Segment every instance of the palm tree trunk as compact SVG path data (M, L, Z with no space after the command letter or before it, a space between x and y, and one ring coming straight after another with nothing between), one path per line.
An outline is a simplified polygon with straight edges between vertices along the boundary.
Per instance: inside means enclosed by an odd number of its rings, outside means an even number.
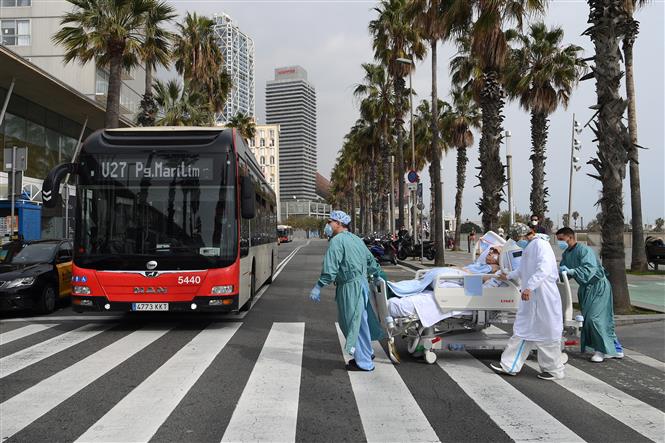
M359 221L359 232L363 234L366 232L365 213L366 212L365 207L365 200L366 194L365 189L365 180L361 174L360 181L360 185L359 183L360 188L359 205L360 214Z
M431 124L432 138L432 163L430 167L430 173L432 184L434 188L434 222L433 231L435 239L436 254L435 261L435 266L441 266L445 264L444 255L444 251L443 206L441 175L441 151L439 147L438 112L437 68L437 47L438 41L434 39L430 41L432 61L432 120Z
M457 188L455 200L455 212L456 226L454 240L454 250L459 251L460 249L461 229L462 204L463 200L463 193L465 185L465 179L466 167L468 160L466 149L466 147L457 147L457 167L456 174Z
M151 68L149 63L146 63L145 70L145 90L143 94L152 96L153 94L152 90L153 80L153 73L152 68Z
M397 163L397 172L396 170L398 189L398 223L397 230L401 229L404 224L404 187L405 183L404 178L404 173L405 169L404 164L404 144L403 129L400 125L398 129L398 137L397 144L398 142Z
M119 127L119 115L120 95L121 83L122 61L122 55L123 49L120 48L113 51L110 61L109 70L109 80L107 92L107 99L105 119L105 127L110 129Z
M351 212L350 214L352 222L350 228L351 232L357 232L356 223L356 193L355 170L352 170L351 185L351 204L350 206Z
M596 83L598 115L596 122L596 127L592 128L598 140L598 158L594 158L590 162L598 172L597 178L602 182L601 211L601 255L603 265L608 272L608 277L612 286L614 306L617 313L628 313L631 308L625 269L623 194L623 186L630 147L627 142L630 138L621 119L627 104L619 95L619 90L621 74L618 26L622 16L622 0L589 0L590 10L589 22L593 24L585 33L590 36L595 48L595 67L594 71Z
M632 271L642 272L647 270L647 263L645 250L641 201L641 192L637 143L638 139L636 112L636 100L633 65L633 45L637 34L638 23L631 18L631 32L623 39L623 47L626 75L626 91L628 103L628 128L632 145L630 152L629 169L630 181L632 228L632 248L631 267ZM628 2L632 7L632 2Z
M531 127L532 149L531 162L532 160L532 183L530 197L530 203L531 213L537 215L544 220L544 216L547 211L547 200L548 190L545 186L545 156L548 126L548 122L547 115L543 112L537 112L533 111L531 117Z
M483 74L483 87L481 92L480 103L482 114L482 132L479 147L480 172L479 177L483 194L480 201L477 205L482 215L483 230L488 231L498 227L500 204L503 199L503 186L505 182L504 170L500 157L500 146L503 116L502 111L504 103L504 96L497 72L487 69Z

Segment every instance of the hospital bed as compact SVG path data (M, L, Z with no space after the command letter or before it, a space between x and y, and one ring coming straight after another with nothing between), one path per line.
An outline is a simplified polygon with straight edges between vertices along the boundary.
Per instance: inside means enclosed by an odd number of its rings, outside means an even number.
M494 274L463 276L437 275L433 283L435 301L441 311L454 311L464 314L451 316L429 327L424 327L416 314L405 317L392 318L387 297L386 281L378 279L373 282L371 301L389 341L389 346L393 351L395 337L401 337L406 340L408 352L414 356L422 354L427 363L433 364L437 358L436 350L447 350L451 351L480 349L495 350L503 350L510 335L496 325L514 323L515 317L521 296L518 282L504 281L497 287L485 287L482 279L495 278ZM582 324L573 318L572 294L567 276L562 274L558 286L562 299L564 335L562 342L563 346L576 344ZM522 251L513 241L503 243L499 264L502 270L509 272L518 267L521 259ZM399 358L395 352L390 352L392 361L399 364ZM427 271L421 270L416 273L416 279L421 279Z

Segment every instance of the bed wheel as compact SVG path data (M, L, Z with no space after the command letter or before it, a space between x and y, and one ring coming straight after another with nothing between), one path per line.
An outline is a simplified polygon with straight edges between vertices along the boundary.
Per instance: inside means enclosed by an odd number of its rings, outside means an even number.
M435 363L437 359L437 355L434 352L430 351L426 351L424 355L425 361L429 364L433 364Z

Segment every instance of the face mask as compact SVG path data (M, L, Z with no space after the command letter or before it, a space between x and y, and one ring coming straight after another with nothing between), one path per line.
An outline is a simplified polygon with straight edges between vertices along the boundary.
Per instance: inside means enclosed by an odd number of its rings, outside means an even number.
M519 239L516 243L520 248L525 249L529 242L527 241L529 240L522 239L520 241Z
M532 220L531 223L532 226L536 226L538 225L538 221L536 220Z
M332 237L333 235L333 230L330 224L326 224L324 230L324 234L328 237Z
M562 240L557 240L558 245L561 250L563 251L567 250L568 246L567 242L566 242Z

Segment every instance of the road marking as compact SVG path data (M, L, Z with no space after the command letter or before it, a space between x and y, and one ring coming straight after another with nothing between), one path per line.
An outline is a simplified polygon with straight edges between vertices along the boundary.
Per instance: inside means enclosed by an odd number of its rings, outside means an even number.
M657 409L588 374L570 364L566 368L566 378L555 382L583 400L616 419L653 441L663 441L663 426L665 422L665 414ZM527 360L526 364L537 371L540 371L538 364Z
M665 372L665 362L658 360L638 352L634 350L623 347L623 351L625 356L642 364L652 367L661 371Z
M27 367L99 334L110 328L112 325L89 324L39 343L33 346L29 347L0 359L0 378L3 378L11 374Z
M2 426L0 430L0 440L5 440L20 431L67 399L167 333L171 329L161 327L157 329L144 328L128 335L84 359L44 380L28 389L0 404L0 415L2 419Z
M375 357L374 363L375 369L371 373L359 372L348 372L366 437L368 442L397 441L440 441L437 435L406 385L378 342L373 342ZM351 359L344 350L346 340L337 323L337 332L344 359L347 363Z
M24 322L29 321L100 321L114 321L124 319L124 315L72 315L70 316L50 316L34 317L16 318L0 320L0 324L3 323Z
M417 271L413 269L400 264L399 264L396 266L404 270L412 273L415 274L417 273Z
M84 433L77 441L113 442L117 441L148 442L155 433L239 328L241 323L233 324L212 324L201 332L123 399Z
M272 441L276 439L282 441L295 441L299 399L305 323L274 323L270 331L221 441Z
M298 247L287 256L277 267L277 269L273 277L273 280L276 279L285 267L293 258L299 251L301 249L304 247L308 246L311 242L311 240L308 240L305 244Z
M472 356L465 352L446 354L445 362L439 359L437 363L443 371L447 373L484 412L512 439L516 441L551 441L564 442L583 441L580 437L548 413L494 372Z
M11 342L28 336L48 329L59 325L57 324L32 324L10 331L0 334L0 346Z

